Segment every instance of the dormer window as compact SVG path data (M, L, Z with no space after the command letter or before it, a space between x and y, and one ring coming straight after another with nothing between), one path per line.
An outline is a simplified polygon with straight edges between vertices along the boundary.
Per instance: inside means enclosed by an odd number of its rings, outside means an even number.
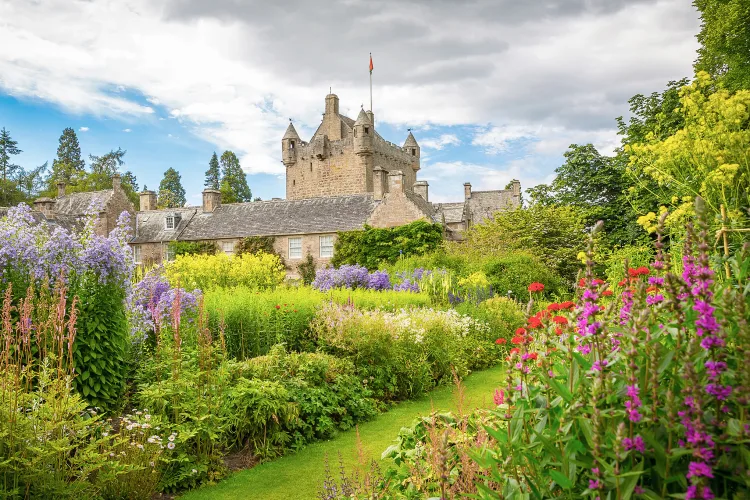
M170 230L176 229L175 228L175 217L172 215L167 215L165 221L165 229Z

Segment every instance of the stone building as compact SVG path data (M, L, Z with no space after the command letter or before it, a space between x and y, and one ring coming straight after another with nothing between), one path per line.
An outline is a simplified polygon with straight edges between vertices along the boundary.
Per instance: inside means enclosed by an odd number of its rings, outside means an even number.
M135 208L133 204L128 198L121 185L121 178L118 174L112 177L112 189L89 192L83 192L66 194L66 184L62 182L57 183L58 193L55 198L41 197L34 201L31 214L36 222L61 227L68 230L77 231L82 229L88 216L93 211L98 213L94 230L97 235L106 236L115 228L118 218L122 212L135 213ZM4 210L0 208L0 216L4 215Z
M520 183L514 180L510 190L472 191L470 183L464 184L465 200L454 203L432 204L428 198L428 182L416 179L420 166L420 147L410 131L402 147L387 141L377 134L373 112L362 109L354 120L339 113L339 98L334 93L325 97L325 112L320 125L309 141L303 141L291 122L281 140L282 160L286 168L286 200L222 204L219 191L204 190L202 206L167 210L156 210L156 193L147 190L140 194L141 211L136 216L136 234L131 242L136 262L157 263L170 258L169 243L174 241L215 242L221 251L233 253L239 239L251 236L274 236L276 249L293 270L309 253L317 264L327 264L332 256L337 232L360 229L365 225L376 227L393 227L420 220L443 224L448 238L460 239L463 231L497 212L520 205Z

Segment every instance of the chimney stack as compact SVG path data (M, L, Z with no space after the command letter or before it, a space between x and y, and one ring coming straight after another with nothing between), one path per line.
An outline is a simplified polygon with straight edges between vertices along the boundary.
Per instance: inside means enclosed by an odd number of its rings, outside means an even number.
M429 201L428 198L428 183L425 181L416 181L413 186L413 191L418 195L422 197L425 201Z
M211 189L206 189L202 192L203 200L202 209L204 213L208 213L212 212L221 205L221 193L219 190Z
M512 197L514 202L516 206L520 206L521 198L521 185L519 180L514 179L511 181L511 185Z
M34 200L34 208L39 211L48 219L54 218L54 212L55 200L51 198L46 197L42 197Z
M467 182L468 183L464 183L464 186L465 200L469 200L471 197L471 184Z
M402 171L398 170L388 173L388 193L404 193L404 175Z
M373 192L375 200L382 200L385 194L386 188L385 182L387 173L382 167L376 166L373 170Z
M157 194L153 191L147 190L143 190L139 195L139 199L140 211L149 211L156 210L157 204Z
M120 191L122 190L121 183L121 177L119 173L115 173L112 177L112 186L114 191Z
M57 197L60 198L65 196L66 184L64 181L61 180L57 182L57 187L58 191L57 193Z

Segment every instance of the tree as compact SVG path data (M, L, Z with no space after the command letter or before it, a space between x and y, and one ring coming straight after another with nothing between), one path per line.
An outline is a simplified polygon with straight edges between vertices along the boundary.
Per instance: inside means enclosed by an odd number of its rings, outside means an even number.
M159 186L158 203L159 208L175 208L184 206L186 202L185 191L181 183L181 176L175 169L170 167L164 174Z
M24 200L29 201L33 200L44 188L46 184L44 176L48 168L48 162L45 162L44 164L29 170L22 168L17 177L18 179L17 184L20 192Z
M205 180L204 184L206 188L211 189L220 189L221 183L221 175L219 163L218 158L214 151L209 163L209 168L205 174Z
M695 65L696 72L705 71L726 88L732 91L743 89L750 89L750 0L694 0L693 5L700 11L702 23L700 33L696 36L701 45Z
M17 141L13 140L7 130L4 127L0 132L0 180L3 184L0 187L0 206L7 206L13 202L14 195L17 190L16 184L13 180L22 167L11 162L11 157L19 154L22 152L17 146Z
M222 168L222 180L221 184L222 202L226 203L245 202L252 201L252 194L247 182L246 175L242 169L239 161L235 154L231 151L225 151L222 155L220 160Z
M59 144L57 152L57 157L53 161L52 169L48 181L48 190L52 192L56 192L56 183L62 181L68 184L77 184L85 175L85 163L81 156L81 149L74 129L69 127L64 129L62 134L59 139Z

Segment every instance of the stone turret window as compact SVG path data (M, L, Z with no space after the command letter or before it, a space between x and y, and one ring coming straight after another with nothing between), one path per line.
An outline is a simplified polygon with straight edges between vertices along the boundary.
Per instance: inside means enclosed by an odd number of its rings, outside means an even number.
M289 149L293 150L295 148L295 144L294 140L291 140L290 143Z
M368 135L369 133L369 127L364 127L364 131L365 135Z
M411 150L412 156L416 156L416 148L412 148Z
M354 136L356 139L357 135L357 130L355 126L354 131Z

